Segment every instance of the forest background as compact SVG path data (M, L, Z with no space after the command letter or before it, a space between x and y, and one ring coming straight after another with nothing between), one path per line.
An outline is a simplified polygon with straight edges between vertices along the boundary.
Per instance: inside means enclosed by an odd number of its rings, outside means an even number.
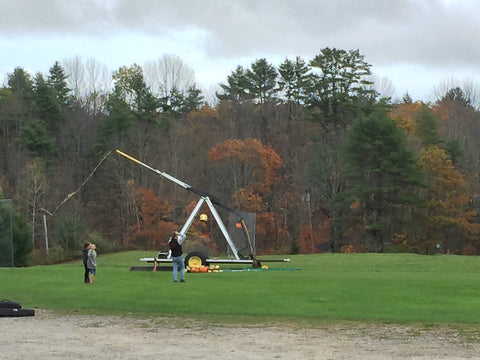
M388 84L377 82L359 50L324 48L312 59L287 59L276 68L264 58L256 60L248 67L238 66L221 86L214 102L207 103L193 80L193 72L175 55L167 55L144 65L123 66L111 74L95 60L83 61L78 57L54 63L47 74L31 74L19 67L8 75L7 84L0 89L0 122L1 126L0 181L2 199L12 199L14 257L16 266L64 261L79 256L84 241L94 241L102 253L133 248L162 250L171 231L180 228L198 200L199 196L110 151L118 149L203 191L213 194L225 204L237 210L256 213L255 240L258 254L338 252L415 252L423 254L446 253L475 255L479 253L479 185L480 149L475 141L480 135L479 91L469 82L448 81L437 89L438 99L433 103L414 102L407 92L400 101L392 101L385 88ZM213 254L225 254L226 245L211 215L207 221L195 221L188 234L190 243Z

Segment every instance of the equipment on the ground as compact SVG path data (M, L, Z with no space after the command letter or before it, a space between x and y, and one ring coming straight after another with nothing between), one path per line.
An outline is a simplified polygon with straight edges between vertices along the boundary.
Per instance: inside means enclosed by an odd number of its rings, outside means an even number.
M201 252L194 252L187 254L185 261L186 265L192 267L197 267L205 265L221 263L250 264L254 267L261 267L260 263L256 258L255 249L252 243L245 221L239 212L221 203L217 198L212 195L194 188L182 181L162 171L155 169L133 157L117 149L116 152L128 159L148 169L190 191L200 196L200 199L179 233L186 235L196 216L205 203L216 221L232 252L234 259L225 259L209 258ZM238 228L242 227L245 238L248 245L248 257L241 255L237 249L226 227L214 205L217 205L230 212L236 215L238 219L236 223ZM155 263L172 262L164 253L159 253L157 258L142 258L141 261ZM206 215L201 214L201 220L206 218ZM282 261L289 261L287 259Z
M34 316L35 314L35 310L33 309L25 309L17 302L6 299L4 299L0 301L0 317L13 317Z

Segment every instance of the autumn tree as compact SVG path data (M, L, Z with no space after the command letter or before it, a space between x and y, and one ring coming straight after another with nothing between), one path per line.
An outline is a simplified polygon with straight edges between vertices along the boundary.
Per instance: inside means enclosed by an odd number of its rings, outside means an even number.
M477 213L471 209L469 196L466 190L466 183L461 173L455 168L446 151L434 145L430 145L422 152L419 162L420 166L425 174L425 179L428 185L422 193L422 197L426 204L424 216L424 232L422 238L413 239L413 245L419 252L432 253L438 244L443 252L458 253L468 247L476 249L477 245L475 241L479 232L479 226L474 220Z
M137 222L130 227L129 234L126 239L126 244L135 244L143 246L147 248L159 247L177 227L171 220L173 209L173 205L168 201L161 201L152 189L146 189L141 186L138 190L138 205L139 209L138 213Z
M272 250L279 244L276 240L279 232L276 228L278 224L275 220L278 214L275 204L275 198L271 196L272 187L280 181L278 170L283 162L273 148L263 145L259 140L250 138L243 140L231 139L216 145L210 150L209 157L211 162L219 164L217 180L219 188L228 189L226 192L231 194L233 201L233 207L241 211L257 212L257 243L262 251Z
M262 196L269 193L273 184L279 181L277 172L282 162L279 156L271 147L264 146L258 139L251 139L239 140L235 139L227 140L222 143L218 144L210 150L209 157L211 162L227 161L227 167L223 169L228 171L226 176L234 189L244 189L247 194L256 193ZM239 204L240 208L246 209L246 204Z
M216 108L206 105L198 110L190 111L185 118L182 118L177 124L175 128L176 140L181 145L176 147L169 158L167 164L175 176L189 181L193 181L192 185L201 189L215 189L216 183L214 176L210 176L210 165L208 161L208 149L221 142L226 138L225 134L228 133L229 124L220 115ZM204 174L204 176L199 176L199 174ZM212 190L215 194L218 192Z
M421 196L427 207L426 211L418 214L420 225L424 224L423 231L418 231L415 236L405 238L406 243L417 251L431 253L439 245L442 251L458 252L467 247L472 248L473 221L475 201L471 201L475 196L475 187L468 187L463 175L455 165L469 167L468 163L460 162L468 145L465 140L469 138L473 128L466 132L462 131L463 136L461 142L457 140L455 128L462 125L463 121L468 121L468 113L473 114L472 109L468 107L460 92L452 91L441 101L431 108L423 103L402 104L392 111L392 116L400 125L409 130L411 142L420 155L420 164L426 175L427 190L422 191ZM457 116L461 108L464 116ZM469 149L466 154L472 154Z
M202 95L193 82L187 84L162 76L160 62L153 63L156 73L137 65L121 67L112 75L106 67L92 59L82 62L79 58L53 65L49 72L33 76L21 68L16 68L0 88L0 184L19 212L31 221L29 190L33 187L23 169L35 158L42 158L47 186L39 194L36 205L51 209L81 184L107 152L117 148L198 188L215 194L228 205L257 213L257 238L260 252L275 251L314 252L329 251L330 239L334 239L334 250L354 251L375 244L368 229L373 229L375 213L388 222L378 234L386 243L391 236L403 241L399 243L425 253L428 230L444 248L452 252L475 253L475 243L468 227L479 220L475 216L464 222L469 211L480 212L480 185L478 91L466 84L447 83L433 105L416 102L407 93L402 103L393 105L378 98L379 85L370 74L370 66L359 52L326 48L308 62L298 58L287 60L275 69L266 58L234 69L222 85L219 104L204 107ZM168 200L174 209L173 219L184 219L194 195L145 168L112 153L85 186L49 222L50 244L67 246L75 255L79 230L96 231L112 244L120 244L134 224L141 226L138 186L154 190L162 203ZM433 146L448 159L464 180L463 190L453 200L441 198L450 190L417 189L417 194L446 220L437 228L448 235L437 234L435 226L425 220L428 214L422 207L402 203L382 186L393 186L393 168L366 175L359 170L352 171L354 178L339 176L345 166L338 153L345 141L345 134L360 120L374 115L378 108L389 109L389 115L407 135L407 146L419 157ZM433 188L447 173L428 169L430 175L424 180ZM208 231L199 223L194 235L202 238ZM383 144L391 153L377 156L394 159L393 145ZM209 159L211 147L217 149L218 160ZM383 136L379 127L370 129L371 135ZM266 168L277 168L270 182ZM35 240L40 240L38 211ZM338 194L345 195L346 202L336 202ZM363 202L354 197L355 193L364 196ZM440 206L444 202L451 202L448 209ZM367 153L362 143L356 149ZM275 149L276 156L268 153L267 149ZM464 202L464 195L469 197L468 206ZM248 139L258 139L259 146Z
M417 102L415 103L408 99L407 98L407 102L404 102L392 108L389 112L389 116L396 122L398 126L404 130L409 138L409 143L415 147L415 145L411 142L411 138L416 134L417 129L417 125L415 119L416 115L424 105L424 104Z
M401 127L406 131L409 136L409 144L417 151L421 151L422 149L431 145L436 145L446 150L453 162L459 162L463 156L463 146L464 142L460 142L455 134L448 130L450 127L455 126L449 118L447 107L438 105L431 107L420 102L414 103L403 103L398 105L390 111L390 115L397 123Z
M449 154L452 155L452 161L457 168L461 169L466 181L466 186L471 197L472 204L477 212L480 212L480 163L478 160L480 157L480 150L478 144L478 139L480 135L480 113L475 109L472 94L468 89L458 87L454 87L446 91L435 106L442 115L444 120L440 127L450 141L447 145L451 143L457 146L457 152L449 146L447 149Z

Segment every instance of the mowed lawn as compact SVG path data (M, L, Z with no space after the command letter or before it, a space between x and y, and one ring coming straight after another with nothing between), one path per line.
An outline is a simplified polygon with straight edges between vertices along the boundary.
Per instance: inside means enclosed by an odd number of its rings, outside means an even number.
M153 256L156 252L132 251L107 255L99 254L96 281L94 285L83 284L83 265L81 261L66 264L20 268L0 268L0 298L18 301L26 308L41 308L70 313L112 314L133 316L174 315L205 317L238 321L308 321L315 322L358 321L392 323L421 323L425 324L450 323L480 324L480 257L442 255L428 256L409 254L327 254L290 256L291 262L268 263L269 269L262 271L227 271L227 265L221 267L226 271L217 273L188 273L185 284L172 282L171 271L130 271L130 266L145 265L138 259ZM231 266L239 270L245 266ZM282 259L282 255L269 258Z

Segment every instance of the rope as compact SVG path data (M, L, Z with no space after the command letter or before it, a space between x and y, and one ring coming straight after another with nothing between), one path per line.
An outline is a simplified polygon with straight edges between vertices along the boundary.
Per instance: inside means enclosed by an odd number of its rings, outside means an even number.
M87 182L93 175L105 160L111 153L113 151L108 151L102 158L100 161L89 175L81 184L78 189L77 189L73 192L66 195L62 202L59 203L56 207L53 212L51 212L43 208L40 209L44 211L52 217L59 208L61 206L69 200L78 193Z

